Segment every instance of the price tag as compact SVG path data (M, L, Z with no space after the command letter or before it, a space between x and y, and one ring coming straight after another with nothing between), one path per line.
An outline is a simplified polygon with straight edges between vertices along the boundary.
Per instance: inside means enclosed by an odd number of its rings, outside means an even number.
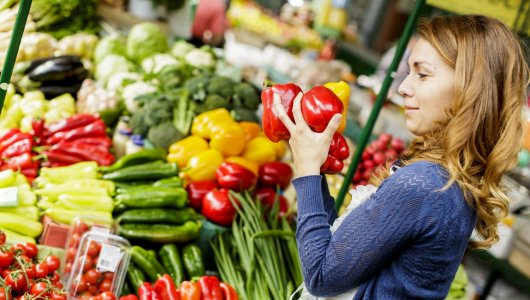
M98 271L103 272L115 272L120 262L123 255L122 250L118 247L112 245L104 244L103 243L97 264Z
M18 205L18 188L16 187L10 187L6 188L1 188L0 191L0 207L17 207Z

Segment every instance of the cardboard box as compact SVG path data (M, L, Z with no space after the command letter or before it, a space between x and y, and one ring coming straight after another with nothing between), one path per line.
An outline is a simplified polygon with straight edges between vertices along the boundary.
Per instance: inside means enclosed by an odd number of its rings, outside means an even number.
M59 248L64 249L66 244L70 227L65 224L61 224L54 221L46 215L42 218L43 228L44 226L43 232L39 241L39 244Z

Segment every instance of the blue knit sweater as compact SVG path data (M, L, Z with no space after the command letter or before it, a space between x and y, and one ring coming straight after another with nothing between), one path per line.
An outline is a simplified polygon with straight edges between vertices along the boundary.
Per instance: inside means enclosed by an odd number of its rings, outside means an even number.
M461 190L456 183L446 190L440 191L447 182L447 172L439 165L427 162L417 162L401 168L383 182L375 193L347 216L332 237L330 227L337 216L334 206L334 199L330 196L325 179L321 176L306 176L293 180L298 200L298 226L296 234L306 287L312 295L323 297L335 296L359 287L354 299L444 299L460 263L476 221L476 212L466 204Z

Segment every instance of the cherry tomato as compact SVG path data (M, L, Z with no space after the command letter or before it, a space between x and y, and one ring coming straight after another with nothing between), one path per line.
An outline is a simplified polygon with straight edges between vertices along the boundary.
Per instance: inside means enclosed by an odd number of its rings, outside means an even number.
M4 279L8 276L11 271L8 269L6 269L2 271L2 278Z
M98 293L98 285L96 284L88 284L87 288L87 292L91 293L91 295L94 295Z
M34 279L36 276L36 266L32 264L29 266L25 266L25 268L26 274L29 279Z
M6 298L6 293L4 287L0 287L0 300L7 300L8 298L7 296Z
M60 266L60 260L57 256L53 255L49 255L45 260L46 264L47 264L49 269L49 273L52 273L58 270Z
M108 280L112 281L114 278L115 273L113 272L106 272L104 273L103 274L103 278L104 280Z
M81 235L89 230L89 226L85 223L83 222L79 222L74 228L74 233Z
M49 268L46 262L43 262L36 265L35 268L36 273L35 274L36 278L45 278L49 273Z
M77 251L75 248L71 247L67 249L66 256L66 262L73 262L75 259Z
M9 286L14 290L18 292L22 292L22 293L26 291L28 287L28 284L25 277L23 273L17 270L17 271L10 272L8 276L6 277L5 282L6 285Z
M101 248L100 244L95 241L91 241L88 246L87 249L87 255L91 257L97 257L99 254Z
M97 284L103 277L101 273L94 268L93 268L89 270L88 270L85 275L86 281L90 284Z
M66 264L64 269L63 272L67 274L71 272L72 270L72 262L71 264L70 262Z
M121 300L139 300L137 296L134 294L130 294L128 295L122 296L118 299ZM177 295L179 294L177 291Z
M64 286L61 281L55 281L57 282L52 282L52 285L56 288L60 290L62 290Z
M102 281L99 286L99 290L100 292L104 292L111 291L112 287L112 281L107 279L106 279Z
M13 261L14 255L12 251L8 250L4 251L0 251L0 267L5 268L6 268L11 265L11 264Z
M4 231L2 230L0 230L0 245L4 245L6 240L6 235Z
M38 249L36 245L36 244L27 242L22 244L24 248L24 254L30 258L36 257L36 256L38 253Z
M75 233L70 237L69 243L69 247L73 247L76 248L80 245L79 244L81 238L81 234Z
M49 289L46 282L40 281L42 282L38 282L32 285L29 291L31 295L35 296L36 297L38 296L43 298L47 297L49 293L48 294Z
M66 294L62 293L64 292L57 291L53 291L55 292L51 293L50 298L52 300L67 300Z
M19 253L24 254L25 250L25 248L23 244L21 243L15 243L10 249L14 254L18 254Z
M85 278L82 274L75 279L74 280L72 284L72 290L73 290L77 293L81 293L87 290L87 283Z
M116 296L114 295L115 294L109 291L107 291L102 293L98 296L100 296L102 300L116 300Z
M59 282L60 282L60 276L58 272L53 272L50 276L49 278L52 283Z
M93 258L89 256L85 256L83 262L83 271L86 272L92 268L94 264Z

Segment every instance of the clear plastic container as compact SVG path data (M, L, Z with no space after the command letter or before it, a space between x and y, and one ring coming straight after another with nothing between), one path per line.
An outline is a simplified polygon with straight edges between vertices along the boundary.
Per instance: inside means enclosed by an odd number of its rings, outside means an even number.
M127 155L135 153L142 150L144 147L144 141L142 137L143 136L133 134L127 142L126 145L126 149L125 151Z
M114 233L114 228L102 221L95 220L90 218L85 218L81 216L75 219L70 227L67 237L65 247L66 251L61 264L62 268L61 273L63 275L62 279L66 279L71 272L75 259L76 255L81 244L81 240L84 234L90 231L95 231L107 233Z
M101 295L101 294L111 292L117 297L122 289L130 259L130 243L125 239L119 236L106 233L102 231L93 230L84 234L81 240L71 272L68 277L66 284L66 288L68 299L75 299Z

